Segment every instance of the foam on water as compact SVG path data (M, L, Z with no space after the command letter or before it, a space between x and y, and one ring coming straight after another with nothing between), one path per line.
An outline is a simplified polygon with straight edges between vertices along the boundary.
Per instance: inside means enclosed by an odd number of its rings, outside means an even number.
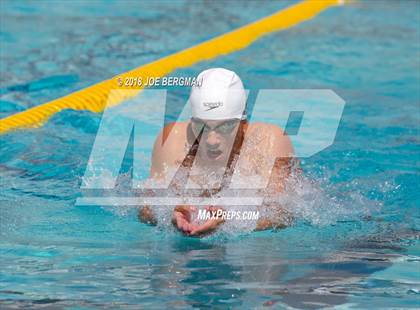
M303 223L319 227L331 225L344 221L357 221L366 219L380 210L381 202L370 199L356 190L349 190L343 193L341 184L330 182L328 177L313 176L295 172L286 180L284 193L270 195L269 206L249 205L248 197L243 197L241 190L233 190L225 188L216 193L210 194L209 199L214 198L233 197L239 201L243 201L243 205L223 205L224 210L239 211L259 211L260 218L264 217L275 218L279 208L289 215L285 220L288 226L298 225ZM165 199L169 197L179 197L178 189L173 188L164 191L151 189L147 192L155 197L158 204L151 207L158 220L157 229L171 233L176 232L171 222L174 205L164 205ZM225 221L218 231L218 235L236 235L253 231L256 226L257 220L239 220L234 219ZM137 188L131 188L131 171L120 175L115 190L121 196L135 197ZM103 207L119 216L133 216L133 208L137 210L140 207L120 205L116 199L114 207ZM164 181L148 179L141 185L157 188L161 187ZM260 176L242 176L243 181L252 184L258 184L261 180ZM113 176L105 170L100 177L104 185L111 184ZM84 182L88 186L90 181L88 177ZM197 210L206 208L204 206L197 206ZM255 195L260 195L260 191L255 190ZM98 178L93 180L97 185ZM389 189L389 184L383 185ZM142 201L139 197L139 206ZM158 203L161 198L162 203Z

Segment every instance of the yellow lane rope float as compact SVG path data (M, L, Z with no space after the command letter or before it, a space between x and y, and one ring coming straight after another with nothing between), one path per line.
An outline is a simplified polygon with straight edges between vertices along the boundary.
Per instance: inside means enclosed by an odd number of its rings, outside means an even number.
M136 86L137 92L117 92L121 95L109 97L110 90L127 87L120 86L120 81L130 77L137 77L145 81L149 77L162 77L177 69L190 66L196 63L231 53L246 47L261 37L270 33L287 29L312 18L327 8L344 3L344 0L305 0L273 14L207 41L126 72L108 80L103 81L65 96L12 115L0 120L0 134L13 130L21 128L40 127L54 114L65 109L82 110L89 110L93 112L102 112L106 106L116 105L136 95L144 86Z

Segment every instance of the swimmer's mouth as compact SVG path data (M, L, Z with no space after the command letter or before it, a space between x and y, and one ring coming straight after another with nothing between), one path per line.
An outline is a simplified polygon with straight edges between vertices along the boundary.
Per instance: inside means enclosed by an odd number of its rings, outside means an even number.
M208 158L213 159L213 160L217 159L221 156L223 152L219 150L207 150L207 154Z

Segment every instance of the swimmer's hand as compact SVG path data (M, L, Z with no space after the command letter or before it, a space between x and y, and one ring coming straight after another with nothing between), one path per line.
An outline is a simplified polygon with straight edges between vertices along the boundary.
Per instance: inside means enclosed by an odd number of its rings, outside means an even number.
M192 215L197 211L196 207L184 205L179 205L175 207L173 214L172 222L176 228L185 234L191 236L202 236L210 233L214 231L220 224L224 222L221 216L217 216L216 214L219 209L224 210L219 207L210 206L206 208L207 211L213 213L214 217L201 224L195 223L192 221L193 217Z
M189 235L195 228L197 226L191 222L192 220L192 215L195 211L196 213L196 208L192 206L183 205L180 205L176 206L173 212L172 221L173 225L179 230L185 234Z
M258 219L257 224L255 230L258 231L272 229L277 230L286 228L291 225L293 221L293 217L290 213L285 210L281 208L277 208L276 207L277 211L271 218L262 218Z
M284 223L279 221L275 221L267 218L262 218L257 221L257 225L256 226L255 231L267 230L272 229L283 229L287 227L288 226Z
M157 220L150 207L149 206L145 206L141 208L140 209L138 215L139 220L143 223L145 223L151 225L155 225L157 224Z
M200 236L208 234L214 231L218 226L224 222L224 220L221 215L217 217L217 211L219 210L223 210L223 209L219 207L210 206L205 209L209 212L210 212L215 215L214 218L212 218L208 220L202 224L198 225L193 225L193 229L190 231L190 235L193 236Z

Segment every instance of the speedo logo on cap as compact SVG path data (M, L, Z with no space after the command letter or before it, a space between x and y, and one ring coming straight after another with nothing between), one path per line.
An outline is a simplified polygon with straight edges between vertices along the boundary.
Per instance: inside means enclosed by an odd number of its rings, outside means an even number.
M203 105L209 109L205 110L207 111L217 108L221 106L223 106L223 102L219 101L215 102L203 102Z

